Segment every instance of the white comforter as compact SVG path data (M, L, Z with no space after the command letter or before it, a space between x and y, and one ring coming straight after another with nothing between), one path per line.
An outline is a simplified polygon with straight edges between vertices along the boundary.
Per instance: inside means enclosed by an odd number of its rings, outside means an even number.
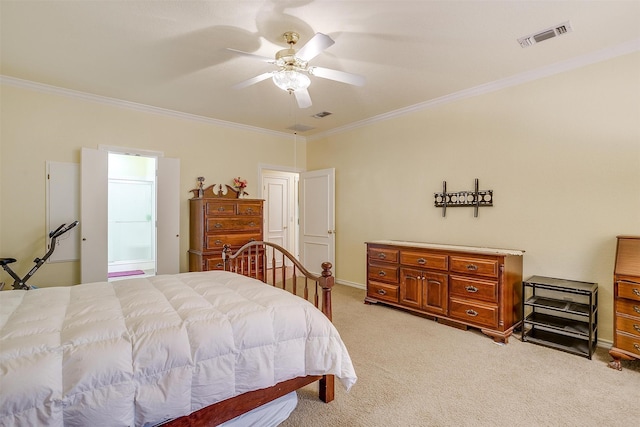
M203 407L247 391L268 387L286 379L304 375L335 374L348 391L356 377L349 355L337 331L321 312L302 299L253 279L220 271L173 275L25 291L0 291L0 426L120 426L143 425L188 414Z

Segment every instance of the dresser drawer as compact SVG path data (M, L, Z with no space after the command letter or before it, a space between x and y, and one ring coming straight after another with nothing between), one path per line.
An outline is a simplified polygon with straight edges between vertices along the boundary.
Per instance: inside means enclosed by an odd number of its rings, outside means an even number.
M371 280L381 281L398 284L399 279L399 269L397 265L393 265L380 263L371 263L368 267L368 279Z
M640 302L640 283L636 283L624 281L619 281L617 285L618 287L618 297L636 301Z
M498 303L498 283L493 281L456 276L451 275L449 280L450 286L450 296L457 296L463 299L470 299L484 301L492 303Z
M441 254L419 252L401 251L400 256L400 261L402 265L412 266L430 269L443 270L448 270L448 261L449 257L447 255Z
M205 205L205 214L208 216L232 216L236 214L235 203L231 202L217 201L208 201Z
M631 300L618 299L615 304L616 308L616 314L623 314L628 316L632 316L640 318L640 302L635 301Z
M224 269L224 265L223 260L220 254L218 254L214 256L203 256L203 262L205 267L205 271L216 270L222 270Z
M616 332L615 342L617 348L627 351L639 357L640 357L640 337L626 334L618 332Z
M237 205L237 215L262 215L262 204L258 202L239 202Z
M261 232L261 222L260 218L242 217L235 217L233 218L208 218L206 222L206 233L225 233L231 231L251 231Z
M394 285L386 284L377 282L369 281L367 288L367 295L372 298L391 302L398 303L398 286Z
M399 250L395 249L379 248L374 247L370 247L368 252L368 256L370 261L374 261L390 262L397 263L399 258Z
M207 250L222 250L224 245L230 245L233 250L237 249L248 242L260 240L260 234L252 233L250 234L237 234L219 235L215 234L207 235L206 238L205 246Z
M629 334L637 336L640 340L640 317L634 318L629 318L620 316L616 316L616 332L625 332Z
M455 318L463 321L481 326L492 328L497 328L498 324L498 307L494 305L478 303L452 298L449 300L449 314L451 318Z
M495 259L490 259L469 257L450 256L451 267L451 271L454 272L479 275L491 277L498 277L498 261Z

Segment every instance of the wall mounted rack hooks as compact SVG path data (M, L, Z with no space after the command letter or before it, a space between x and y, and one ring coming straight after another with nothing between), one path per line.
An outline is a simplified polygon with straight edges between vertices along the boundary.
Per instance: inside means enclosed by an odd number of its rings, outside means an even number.
M474 207L474 217L478 217L478 207L493 206L493 190L479 190L479 181L476 177L475 182L475 190L469 191L447 192L446 181L443 181L443 190L439 193L434 193L435 200L434 205L437 207L442 208L442 216L445 217L447 207Z

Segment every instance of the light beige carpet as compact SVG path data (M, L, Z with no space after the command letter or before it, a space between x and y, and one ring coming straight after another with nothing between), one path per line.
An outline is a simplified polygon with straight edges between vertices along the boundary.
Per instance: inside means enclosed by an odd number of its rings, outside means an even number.
M611 360L606 349L598 349L592 360L530 343L522 343L517 336L512 336L507 345L498 345L490 338L475 330L463 331L386 306L363 304L366 291L336 284L333 293L333 320L348 348L359 379L348 394L336 380L336 399L328 405L318 400L315 383L299 391L299 405L282 427L315 426L630 426L640 425L640 362L623 362L623 371L611 370L606 364Z

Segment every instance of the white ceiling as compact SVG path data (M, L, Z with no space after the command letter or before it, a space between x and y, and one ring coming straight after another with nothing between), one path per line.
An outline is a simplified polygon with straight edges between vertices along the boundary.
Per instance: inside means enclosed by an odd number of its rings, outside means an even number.
M455 95L506 82L539 75L574 64L580 64L640 49L640 0L565 1L412 1L326 0L206 1L55 1L0 1L1 74L13 82L20 79L85 93L280 132L296 124L314 128L299 135L320 135ZM267 80L237 91L232 85L275 68L270 64L231 53L227 47L270 57L285 46L280 35L291 30L301 33L298 49L318 31L330 35L336 43L312 60L312 64L363 75L367 83L361 88L312 76L310 90L313 106L299 110L293 97ZM570 20L574 32L522 49L516 39L556 25ZM320 120L311 116L325 110L334 114Z

